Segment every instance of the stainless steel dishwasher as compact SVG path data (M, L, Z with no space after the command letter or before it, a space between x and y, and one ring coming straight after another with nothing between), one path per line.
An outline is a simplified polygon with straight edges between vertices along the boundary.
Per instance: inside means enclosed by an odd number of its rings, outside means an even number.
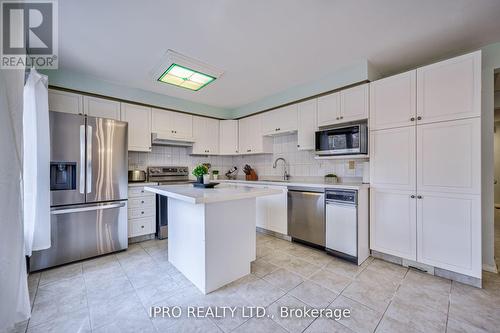
M314 245L324 247L325 245L325 210L324 191L323 189L303 187L288 187L288 233L292 240L304 242Z

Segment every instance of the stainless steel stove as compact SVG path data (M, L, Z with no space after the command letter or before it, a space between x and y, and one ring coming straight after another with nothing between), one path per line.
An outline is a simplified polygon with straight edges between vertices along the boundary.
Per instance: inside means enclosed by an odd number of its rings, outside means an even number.
M189 171L188 167L182 166L153 166L147 168L147 172L148 182L155 182L161 185L176 184L190 183L189 176Z
M187 166L153 166L147 168L147 174L148 182L154 182L160 185L171 185L187 184L195 182L189 180L189 170ZM168 238L168 198L160 195L156 195L156 234L158 239L163 239Z

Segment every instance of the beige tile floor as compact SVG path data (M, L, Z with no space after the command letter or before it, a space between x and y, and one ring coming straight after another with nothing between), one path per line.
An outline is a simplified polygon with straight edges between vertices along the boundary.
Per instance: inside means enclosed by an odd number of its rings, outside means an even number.
M33 274L28 278L33 307L32 317L27 326L20 326L18 332L134 332L375 332L500 332L500 277L485 272L483 290L429 275L371 258L359 267L334 258L314 249L257 233L257 259L252 265L252 274L208 295L203 295L167 261L167 242L155 240L132 245L126 251ZM151 305L168 306L238 306L263 306L271 317L247 318L238 310L235 317L198 319L188 318L150 318L148 312ZM338 321L326 318L281 318L278 314L280 306L315 308L351 308L351 318Z

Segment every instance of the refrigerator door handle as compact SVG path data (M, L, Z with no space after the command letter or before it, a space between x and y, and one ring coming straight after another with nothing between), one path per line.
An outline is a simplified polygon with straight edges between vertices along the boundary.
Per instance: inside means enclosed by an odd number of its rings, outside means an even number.
M87 144L87 163L86 168L87 172L86 179L86 193L91 193L92 191L92 126L87 125L87 134L86 138Z
M90 211L103 210L117 208L125 207L126 203L122 202L120 203L105 204L97 205L87 206L75 208L70 208L56 209L51 211L51 214L54 215L66 214L73 213Z
M79 191L82 195L83 194L85 189L85 127L84 125L80 125L80 164L79 169L80 167L79 182Z

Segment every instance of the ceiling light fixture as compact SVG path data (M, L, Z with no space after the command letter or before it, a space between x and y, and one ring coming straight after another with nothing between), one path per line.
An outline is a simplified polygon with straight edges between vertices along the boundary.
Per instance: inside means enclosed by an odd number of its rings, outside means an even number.
M188 89L194 91L198 91L209 84L214 81L222 75L222 71L218 70L211 66L196 60L192 59L170 50L169 49L163 58L161 63L153 73L154 78L157 82L161 82Z

